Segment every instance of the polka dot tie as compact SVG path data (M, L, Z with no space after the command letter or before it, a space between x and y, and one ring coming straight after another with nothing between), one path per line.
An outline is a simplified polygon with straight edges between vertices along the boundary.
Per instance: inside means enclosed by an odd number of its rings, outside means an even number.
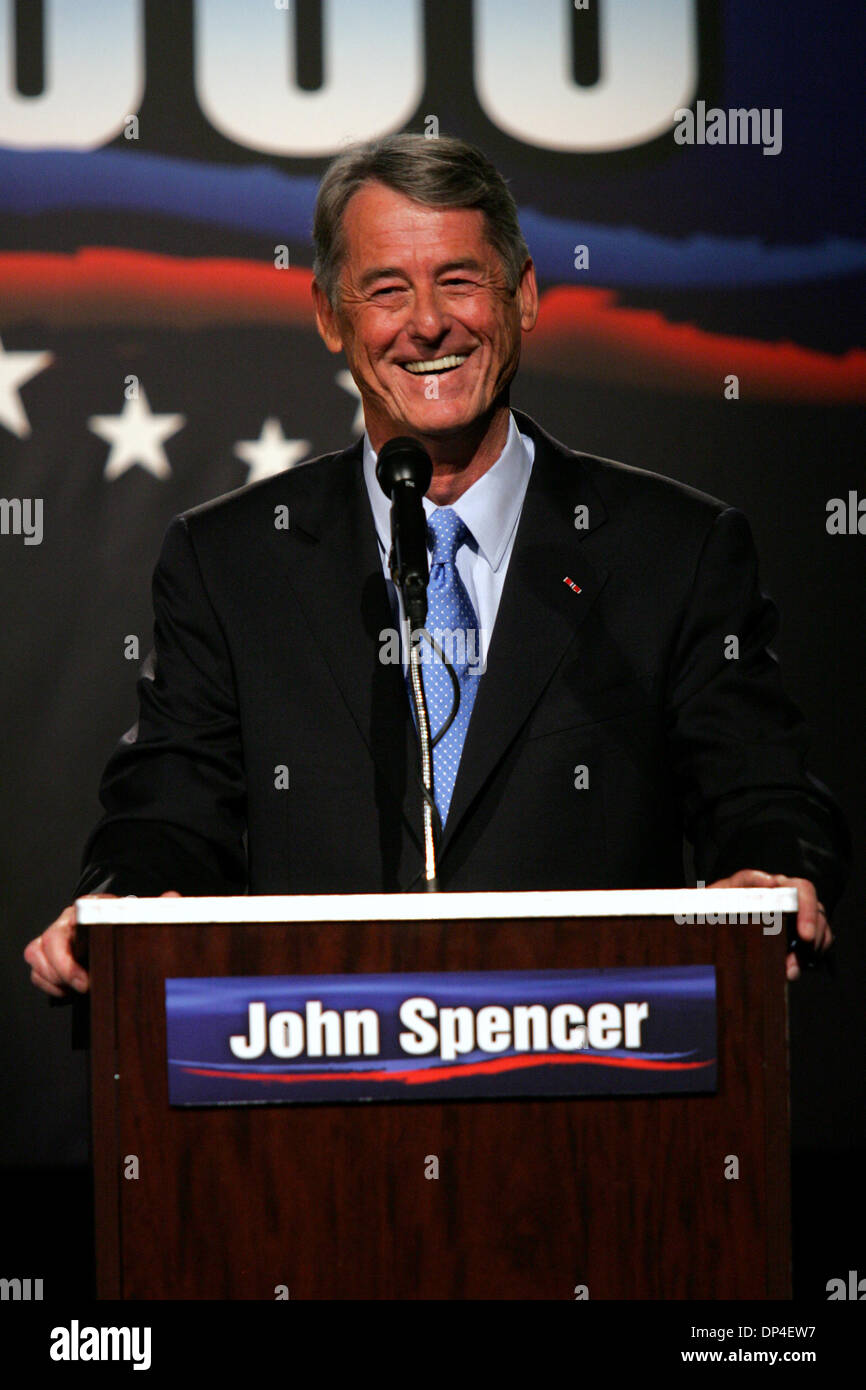
M455 559L458 550L471 536L469 529L452 508L439 508L428 517L428 540L432 549L428 599L427 628L452 664L460 686L460 703L456 718L434 749L434 795L443 827L448 813L466 734L481 675L481 656L477 617L466 588L456 568ZM433 739L449 717L455 696L452 681L442 660L425 638L420 648L424 687Z

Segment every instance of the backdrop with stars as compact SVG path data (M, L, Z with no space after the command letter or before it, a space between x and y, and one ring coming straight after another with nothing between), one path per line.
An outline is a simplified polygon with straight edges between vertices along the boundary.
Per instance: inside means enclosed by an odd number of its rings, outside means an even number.
M364 426L356 387L315 335L310 295L311 219L318 178L345 140L398 129L461 135L483 146L510 180L543 289L539 326L529 339L512 400L568 444L677 477L743 508L754 524L767 587L782 608L782 672L814 728L812 768L836 791L860 835L865 750L853 697L863 674L865 535L857 534L866 356L861 339L866 239L862 222L861 6L841 6L816 37L811 5L791 0L780 19L743 0L717 6L680 0L611 0L583 10L559 0L436 0L156 3L95 0L54 7L0 0L0 495L43 502L43 536L27 538L12 505L2 509L2 855L0 901L5 997L1 1162L21 1166L83 1164L87 1151L84 1057L69 1050L69 1011L48 1007L29 985L20 950L69 901L84 840L98 813L97 779L115 741L134 720L136 671L151 642L150 576L167 523L179 511L349 443ZM839 971L806 982L792 998L793 1122L800 1147L838 1150L863 1142L863 1042L858 1010L864 884L860 874L839 911ZM706 108L779 111L780 149L713 138L677 141L675 111ZM852 535L827 532L827 502L840 496L855 509Z

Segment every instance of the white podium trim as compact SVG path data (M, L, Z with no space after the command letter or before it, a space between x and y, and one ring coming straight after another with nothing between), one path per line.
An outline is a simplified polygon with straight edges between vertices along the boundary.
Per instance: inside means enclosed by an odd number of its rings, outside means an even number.
M741 914L788 913L797 911L798 895L796 888L708 889L443 893L146 898L127 897L118 899L80 898L75 904L80 924L285 923L342 921L373 922L493 918L628 917L717 914L732 918Z

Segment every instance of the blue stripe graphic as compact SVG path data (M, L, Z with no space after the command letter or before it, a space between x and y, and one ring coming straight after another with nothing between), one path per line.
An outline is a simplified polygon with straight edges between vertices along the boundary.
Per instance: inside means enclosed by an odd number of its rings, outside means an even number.
M156 214L294 242L309 242L318 179L282 173L266 165L226 166L129 151L23 151L0 148L0 210L19 215L37 215L62 209ZM520 221L543 282L613 287L719 288L780 285L853 274L866 269L866 243L850 238L826 237L807 245L766 245L760 239L697 235L679 239L632 228L558 219L530 207L520 209ZM574 247L589 247L589 268L576 270Z

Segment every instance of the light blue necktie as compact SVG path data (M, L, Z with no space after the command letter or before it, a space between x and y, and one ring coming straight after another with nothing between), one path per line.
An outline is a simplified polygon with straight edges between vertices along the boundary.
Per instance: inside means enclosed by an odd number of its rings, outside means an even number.
M443 827L447 818L466 734L481 675L482 666L477 617L468 593L455 565L456 552L471 536L469 529L452 508L439 508L428 517L429 535L433 538L428 598L427 628L452 663L460 686L460 703L456 718L433 750L435 800ZM455 697L452 681L440 657L425 638L420 651L425 692L428 708L431 737L435 737L450 715Z

